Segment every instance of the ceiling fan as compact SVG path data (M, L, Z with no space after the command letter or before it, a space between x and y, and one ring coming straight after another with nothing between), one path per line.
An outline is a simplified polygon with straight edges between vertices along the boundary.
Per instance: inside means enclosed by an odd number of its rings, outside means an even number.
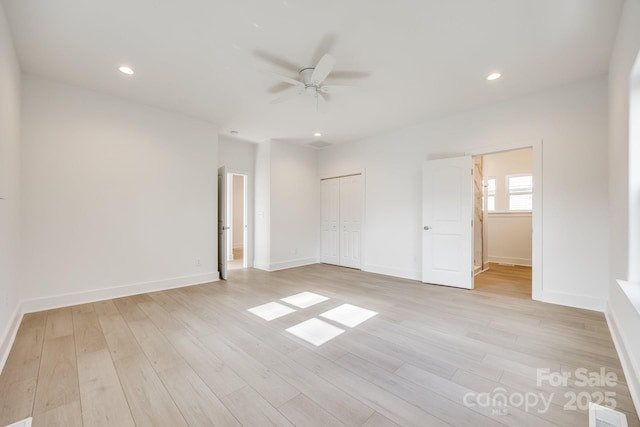
M315 67L309 67L303 68L298 71L299 79L296 79L275 73L270 73L282 82L290 85L282 95L272 100L271 103L275 104L291 100L299 96L306 96L312 99L315 104L316 110L324 113L328 111L328 95L353 90L354 86L342 85L328 85L324 83L328 76L331 74L336 62L335 58L329 54L324 54ZM360 74L366 77L366 73L357 73L351 72L352 76L346 77L360 77ZM334 74L345 74L350 72L337 72Z

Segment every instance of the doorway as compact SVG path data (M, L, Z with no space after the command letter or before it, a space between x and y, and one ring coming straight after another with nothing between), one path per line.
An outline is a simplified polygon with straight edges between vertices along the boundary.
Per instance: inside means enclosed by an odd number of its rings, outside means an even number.
M247 194L248 178L246 174L234 173L227 173L227 192L226 190L227 201L226 205L227 209L228 226L227 251L226 249L228 270L248 268L248 235L247 213L248 199Z
M533 185L533 149L528 148L474 156L474 220L473 224L475 289L482 291L528 298L532 298L533 221L534 192Z

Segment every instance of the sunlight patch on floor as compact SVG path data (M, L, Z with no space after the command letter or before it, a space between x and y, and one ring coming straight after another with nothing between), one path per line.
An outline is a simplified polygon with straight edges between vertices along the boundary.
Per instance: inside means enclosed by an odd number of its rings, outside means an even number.
M341 334L345 331L319 319L313 318L286 329L286 331L316 346L319 346Z
M271 302L265 304L248 309L249 312L262 318L268 321L281 317L296 311L296 310L276 302Z
M300 308L306 308L311 306L325 301L330 299L330 298L311 292L306 291L282 299L280 300Z
M341 324L352 328L373 317L378 314L377 312L349 304L344 304L324 313L320 314L320 316L334 321Z

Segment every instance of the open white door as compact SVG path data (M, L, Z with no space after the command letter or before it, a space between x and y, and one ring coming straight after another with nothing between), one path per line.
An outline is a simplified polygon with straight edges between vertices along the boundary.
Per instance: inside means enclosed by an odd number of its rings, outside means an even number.
M227 176L226 167L225 166L218 168L218 269L221 279L227 279L227 245L228 231L229 227L227 221Z
M423 231L422 282L470 289L474 287L473 272L473 161L471 156L425 161L423 168Z

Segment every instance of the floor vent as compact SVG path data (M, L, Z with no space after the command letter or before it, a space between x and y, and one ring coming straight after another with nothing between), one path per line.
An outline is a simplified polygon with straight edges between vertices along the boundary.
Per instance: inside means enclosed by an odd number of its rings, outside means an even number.
M6 426L7 427L31 427L32 423L32 417L25 419Z
M628 427L626 415L622 413L597 404L589 403L589 427Z

